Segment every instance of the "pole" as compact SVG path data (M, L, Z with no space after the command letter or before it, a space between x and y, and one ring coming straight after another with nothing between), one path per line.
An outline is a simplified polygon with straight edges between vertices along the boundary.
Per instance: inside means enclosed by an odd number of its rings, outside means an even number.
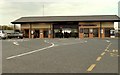
M43 17L44 15L44 1L43 3Z
M102 37L102 33L101 32L102 32L101 28L102 30L102 23L100 22L100 39Z
M16 28L15 25L14 23L14 25L14 33Z

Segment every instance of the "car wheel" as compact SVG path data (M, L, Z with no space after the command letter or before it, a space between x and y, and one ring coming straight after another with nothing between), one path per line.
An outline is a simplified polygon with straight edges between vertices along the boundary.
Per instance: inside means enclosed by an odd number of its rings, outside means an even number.
M23 37L20 38L23 39Z
M19 39L21 37L18 36L17 38Z

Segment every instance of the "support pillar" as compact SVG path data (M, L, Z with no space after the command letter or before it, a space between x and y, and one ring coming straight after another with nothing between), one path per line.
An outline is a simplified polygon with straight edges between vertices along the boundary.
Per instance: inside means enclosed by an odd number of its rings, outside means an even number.
M93 33L89 33L89 38L93 38Z
M83 26L79 26L79 38L84 38L84 28L80 28Z
M30 23L29 34L29 38L32 38L32 34L31 33L32 29L32 25Z
M40 38L44 38L43 30L40 30Z
M106 37L105 36L105 29L103 27L101 33L102 31L102 38Z
M48 38L52 38L52 30L49 30L48 33Z
M14 33L16 29L16 25L14 23Z
M98 28L98 38L100 38L100 34L101 34L100 28Z
M84 38L84 33L79 33L79 38Z
M89 30L89 38L93 38L93 29L91 27Z
M31 38L34 38L34 30L32 28L31 33Z
M29 39L31 36L31 30L29 28Z

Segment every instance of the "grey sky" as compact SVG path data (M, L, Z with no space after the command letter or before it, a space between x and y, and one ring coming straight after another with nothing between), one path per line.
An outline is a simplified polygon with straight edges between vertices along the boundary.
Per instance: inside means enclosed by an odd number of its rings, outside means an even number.
M18 0L20 1L16 0L1 0L0 5L0 25L6 25L11 24L10 22L15 20L23 16L43 16L43 1L44 3L44 15L47 16L57 16L74 15L118 15L118 3L120 0L43 0L45 1L41 0Z

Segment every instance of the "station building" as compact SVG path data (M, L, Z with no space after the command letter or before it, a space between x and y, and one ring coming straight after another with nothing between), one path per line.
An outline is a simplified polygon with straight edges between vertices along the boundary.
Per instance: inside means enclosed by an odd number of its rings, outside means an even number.
M119 22L120 20L120 18L116 15L92 15L88 16L45 16L29 17L22 17L10 23L14 24L15 27L16 24L20 24L21 26L21 31L23 31L25 39L26 38L73 38L71 37L80 38L96 38L94 37L101 38L110 37L110 30L114 29L114 22Z

